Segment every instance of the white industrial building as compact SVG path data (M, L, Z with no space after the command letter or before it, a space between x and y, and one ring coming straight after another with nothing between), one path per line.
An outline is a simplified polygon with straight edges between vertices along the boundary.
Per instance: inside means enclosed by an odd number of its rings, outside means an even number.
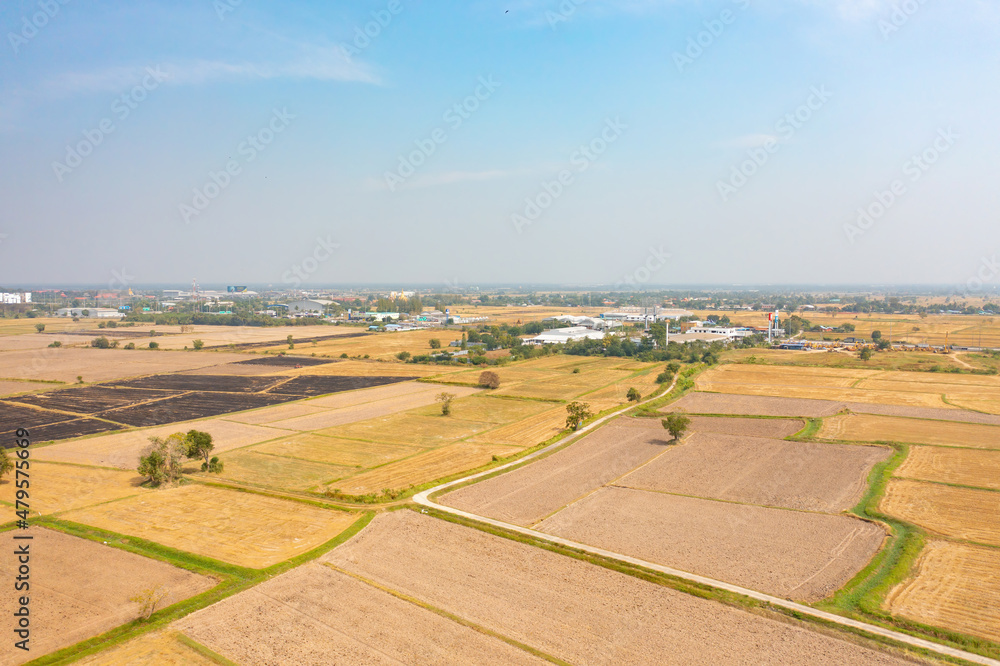
M59 308L56 313L58 317L74 317L87 318L110 319L117 319L124 318L125 314L111 308L99 308L95 307L85 308L73 308Z
M608 320L594 317L567 315L560 315L546 318L544 321L558 321L562 323L566 323L576 327L584 327L589 329L604 330L622 326L622 322L615 320Z
M622 308L616 311L606 312L600 315L601 318L606 320L628 322L632 323L662 321L669 319L675 321L683 317L693 316L692 312L680 309L668 309L655 307L653 308Z
M604 338L605 333L597 331L581 326L576 326L564 328L547 330L536 336L525 340L526 344L540 345L549 344L564 344L567 342L588 339L595 339L599 340Z
M328 306L335 304L335 301L320 299L304 299L287 303L287 311L289 315L302 314L323 314Z
M754 328L738 327L714 326L701 326L692 328L687 333L691 334L712 335L723 336L730 340L739 339L753 335L758 332Z
M7 304L27 304L32 302L32 296L31 292L13 292L15 293L2 292L0 295L0 303Z

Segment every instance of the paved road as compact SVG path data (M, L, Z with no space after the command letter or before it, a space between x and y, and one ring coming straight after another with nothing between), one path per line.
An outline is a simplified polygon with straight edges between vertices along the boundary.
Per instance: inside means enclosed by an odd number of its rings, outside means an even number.
M753 590L595 547L445 506L430 500L429 496L442 490L521 464L575 440L607 421L617 417L629 410L631 405L599 419L567 438L516 461L476 474L446 483L417 494L412 498L416 503L455 515L607 558L653 570L682 579L735 593L838 625L861 630L869 634L952 657L987 666L1000 666L999 661L874 625L823 611L801 604ZM673 389L676 379L667 392Z

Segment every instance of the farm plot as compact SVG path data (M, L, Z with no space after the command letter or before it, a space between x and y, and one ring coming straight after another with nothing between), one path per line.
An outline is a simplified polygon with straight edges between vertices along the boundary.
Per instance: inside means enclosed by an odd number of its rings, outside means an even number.
M683 412L695 414L721 414L788 417L815 417L830 416L844 409L844 404L832 401L795 398L733 395L729 394L695 392L688 394L664 408L662 412Z
M162 389L176 391L214 391L232 393L253 393L265 390L288 378L279 376L252 376L169 374L161 374L114 382L110 386L151 389Z
M1000 449L1000 426L986 425L872 415L848 414L825 419L819 436L824 438L854 441L894 441L921 444Z
M472 421L442 416L439 409L437 416L424 416L410 412L398 413L383 417L360 421L316 431L319 434L350 439L396 443L427 448L447 444L491 428L494 424L482 421Z
M345 360L337 359L337 363L307 367L298 369L285 367L271 369L273 373L293 376L300 375L320 376L329 375L360 377L392 375L413 378L442 375L447 375L466 371L460 366L443 366L409 363L367 360Z
M278 355L274 356L265 356L252 358L242 361L238 361L233 365L265 366L266 367L308 367L327 364L334 362L332 359L328 359L298 356Z
M639 419L620 418L614 421L554 454L515 470L457 490L442 496L441 502L449 506L504 521L526 526L532 525L578 498L623 475L667 450L668 437L658 422Z
M137 427L152 426L198 419L267 406L300 399L302 396L252 393L193 392L146 404L105 411L98 414L99 417Z
M480 443L489 443L526 448L542 443L557 435L565 429L565 425L567 413L563 406L548 409L536 415L511 424L483 432L473 437L468 441Z
M219 662L209 657L183 641L179 633L171 630L146 633L127 642L95 655L73 662L81 666L118 666L125 663L131 666L218 666Z
M845 407L852 412L877 415L907 417L911 418L937 420L994 425L1000 425L1000 416L970 411L953 407L943 408L929 408L858 403L848 402Z
M151 400L177 395L177 392L145 389L119 388L111 386L94 385L83 387L57 390L13 399L16 403L51 409L86 414L91 414L110 409L129 406Z
M32 450L32 460L38 460L113 467L125 469L135 469L139 456L150 446L149 437L166 437L176 432L184 432L192 427L212 434L216 453L295 434L294 431L236 423L218 419L209 419L193 424L177 424L58 443Z
M893 454L890 448L786 441L774 439L699 432L695 433L648 464L620 479L616 484L623 487L792 509L836 513L847 510L859 500L867 486L868 473L875 465Z
M480 394L455 400L452 404L450 417L463 420L478 421L496 424L506 424L533 416L552 407L547 404L534 401L493 397L488 394ZM440 405L429 405L421 409L413 410L414 414L429 416L440 416Z
M254 450L241 449L237 451L222 454L220 458L224 464L224 471L219 474L201 474L205 479L221 478L252 485L274 487L293 490L307 490L357 472L355 468L265 454Z
M784 419L774 418L766 419L754 418L690 416L690 428L693 432L706 433L711 433L780 439L793 435L805 427L805 421L798 419Z
M477 631L321 564L310 563L180 620L176 627L219 653L243 664L497 664L543 664L547 662L500 640Z
M372 468L415 453L422 449L400 444L392 444L351 440L312 434L301 434L256 446L246 450L294 459L325 463L344 467L361 468Z
M271 389L271 393L286 394L294 394L300 396L314 396L345 391L361 389L407 381L412 378L405 376L370 376L366 377L346 376L315 376L310 375L295 377Z
M1000 492L953 487L934 483L894 479L889 484L881 505L883 512L918 525L938 534L960 539L1000 546L1000 521L996 520L1000 512Z
M174 548L249 568L264 568L303 553L328 541L352 524L357 517L352 513L328 510L292 501L198 485L188 485L149 493L63 514L64 519L150 540Z
M733 394L815 399L942 408L948 406L941 397L944 392L931 387L924 390L919 386L906 384L907 390L865 389L856 385L880 371L849 370L792 366L766 366L731 364L715 368L701 375L696 381L696 386L699 390Z
M121 425L96 419L79 418L46 425L37 426L29 428L31 438L34 443L48 442L123 429ZM11 447L16 430L0 433L0 437L7 449Z
M458 442L414 455L332 483L330 488L352 495L362 495L387 489L401 490L446 477L484 465L495 457L504 457L519 452L518 448L489 444L478 444L467 442Z
M566 374L539 380L534 380L511 386L504 386L501 382L501 387L495 391L496 395L503 395L550 400L569 400L588 392L604 387L611 383L624 380L630 377L632 373L625 371L608 368L574 374Z
M147 492L139 484L144 480L134 472L71 465L46 463L35 460L31 463L30 474L31 487L30 504L33 513L44 515L73 509ZM16 487L12 477L0 483L0 500L14 504Z
M78 376L82 376L85 382L101 382L157 373L174 372L245 359L244 355L229 353L200 354L185 352L142 350L71 348L11 351L0 353L0 377L11 378L76 382Z
M812 630L802 624L753 613L697 597L552 552L408 511L398 511L380 515L364 530L320 560L571 663L683 664L688 663L777 663L795 665L826 663L906 664L912 662Z
M13 396L19 394L28 393L39 390L52 388L51 384L39 382L8 380L0 380L0 397Z
M168 594L162 605L167 606L200 593L214 586L214 580L167 564L95 542L40 528L31 528L31 631L30 656L40 656L94 636L136 618L138 607L127 599L139 591L160 584ZM14 648L14 637L5 640L0 657L0 664L23 663L26 654ZM5 579L12 581L16 573L16 557L7 557L0 559L0 571ZM0 613L9 618L13 617L17 596L11 592L0 599ZM13 553L18 543L12 536L25 535L23 531L5 532L2 538L5 552Z
M930 481L1000 490L1000 451L933 447L912 447L905 461L895 472L895 476Z
M0 431L11 431L20 428L30 429L40 426L71 420L76 416L19 405L11 402L1 402L0 409Z
M882 544L886 533L878 525L846 516L820 514L724 502L615 487L601 489L540 523L536 530L783 597L806 601L818 601L840 588L866 565Z
M1000 552L996 549L944 541L931 541L923 550L915 568L915 576L896 587L886 599L886 606L893 614L928 624L1000 642Z

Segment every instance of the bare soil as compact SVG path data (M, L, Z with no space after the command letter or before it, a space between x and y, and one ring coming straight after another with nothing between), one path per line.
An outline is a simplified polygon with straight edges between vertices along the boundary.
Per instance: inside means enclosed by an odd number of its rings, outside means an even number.
M849 510L861 497L867 485L868 474L874 465L890 457L892 449L885 447L828 444L697 432L666 453L617 482L619 486L768 506L833 513Z
M667 450L669 437L657 420L622 418L614 421L552 455L515 470L444 495L440 501L448 506L528 527L580 497L619 477Z
M833 664L903 664L915 662L813 631L805 625L760 613L752 613L680 592L572 558L409 511L400 511L379 515L365 530L321 559L571 663L590 664L748 664L765 663L794 665Z
M127 599L141 590L161 585L169 594L159 607L165 607L214 587L215 580L176 567L95 542L40 528L31 528L28 532L33 538L30 542L30 593L31 651L26 653L13 647L13 633L0 645L0 664L21 663L94 636L136 618L139 607ZM0 612L6 618L12 618L17 597L11 581L9 592L0 596ZM4 553L13 553L22 542L12 537L26 535L24 530L5 532L2 539ZM0 558L0 570L5 580L13 581L17 564L13 554Z
M694 432L699 432L782 439L798 432L805 427L805 421L798 419L770 419L723 417L709 417L695 416L690 418L691 424L690 430Z
M267 665L386 664L545 664L543 660L493 637L488 636L321 564L310 563L180 620L174 626L211 649L238 663Z
M600 490L539 524L535 529L580 542L783 597L810 602L824 598L842 586L870 561L882 544L886 533L880 526L848 516L820 514L724 502L615 487Z

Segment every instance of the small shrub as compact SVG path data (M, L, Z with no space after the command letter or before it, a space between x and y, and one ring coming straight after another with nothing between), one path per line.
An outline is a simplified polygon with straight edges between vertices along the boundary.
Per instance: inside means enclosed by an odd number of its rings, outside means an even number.
M107 326L108 325L104 322L99 322L98 324L98 328L101 329L105 329Z
M200 339L195 339L197 340L193 340L193 348L196 350L201 350L204 346L204 341Z
M573 375L574 374L579 374L580 372L580 368L577 367L572 370Z
M152 342L149 342L148 348L154 350L159 348L159 344L154 341L150 341Z
M441 403L442 416L448 416L451 412L451 405L456 396L450 393L442 392L436 396L436 401Z
M101 336L97 338L94 338L91 342L91 347L95 348L104 349L108 349L112 346L110 341L105 336Z
M411 353L407 351L402 351L396 354L396 358L401 361L407 361L411 357Z
M61 347L62 343L61 342L57 340L58 341L54 341L48 345L48 347L55 348Z
M349 358L348 354L345 352L340 355L340 358L344 359Z
M43 332L45 329L45 324L43 323L36 323L35 326L36 331L39 333Z
M125 345L124 344L124 349L129 350L134 350L136 347L134 342L130 342Z

